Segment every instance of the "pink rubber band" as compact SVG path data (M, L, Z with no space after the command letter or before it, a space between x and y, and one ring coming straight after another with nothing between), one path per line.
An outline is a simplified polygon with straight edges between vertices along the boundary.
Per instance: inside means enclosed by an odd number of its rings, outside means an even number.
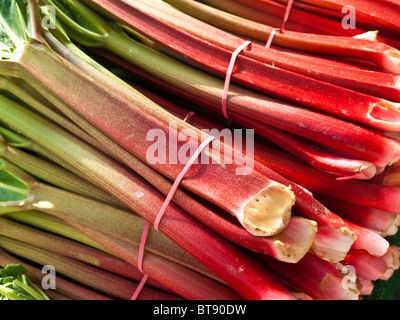
M186 173L194 162L198 157L203 150L215 137L211 136L203 142L196 151L185 166L176 179L161 208L157 216L154 224L154 228L158 231L159 224L174 194L178 188L181 181Z
M195 114L196 116L196 113L192 111L190 112L189 112L183 120L184 122L188 122Z
M173 196L178 188L181 181L186 173L194 162L198 157L203 150L215 137L211 136L203 142L196 151L190 159L176 179L169 192L160 210L157 215L155 220L154 227L157 231L161 220ZM139 247L138 262L138 270L145 274L142 279L131 298L131 300L136 300L149 277L143 270L143 264L146 241L148 236L150 225L149 221L145 221L145 224L140 243ZM185 121L196 113L191 112L186 116Z
M277 32L280 32L285 31L287 21L288 21L292 7L293 7L294 0L288 0L284 17L282 25L280 28L277 28L272 31L268 39L265 47L269 49L275 36Z
M144 274L144 275L131 298L131 300L136 300L144 286L146 282L149 277L147 274Z
M248 47L251 43L250 41L246 41L233 52L228 69L226 75L224 89L222 100L222 112L225 118L229 120L229 117L227 113L227 99L229 87L232 75L233 70L237 57L241 51Z

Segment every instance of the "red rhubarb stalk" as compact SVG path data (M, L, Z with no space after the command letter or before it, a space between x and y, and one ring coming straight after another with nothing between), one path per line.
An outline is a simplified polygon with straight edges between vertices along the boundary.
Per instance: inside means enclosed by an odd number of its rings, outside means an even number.
M350 265L355 268L356 274L364 279L368 280L372 280L374 281L379 279L385 273L387 268L385 262L379 257L373 256L364 250L351 250L346 257L345 261L347 265Z
M291 219L286 228L276 235L268 237L255 237L236 224L231 221L221 217L212 209L204 205L180 188L178 188L172 200L175 203L209 227L220 234L243 247L259 252L270 255L277 259L288 262L295 262L303 256L311 245L315 232L315 227L312 221L306 220L299 218ZM170 181L148 166L110 141L102 136L99 137L98 132L93 130L92 126L86 124L82 127L88 132L99 139L114 155L115 159L119 160L148 181L163 194L167 195L172 186ZM70 58L73 56L57 45L58 52L75 64L76 60ZM160 100L154 95L150 95L151 99L159 104ZM84 71L88 68L80 63L79 67ZM52 38L52 44L56 44ZM146 92L146 96L149 96L149 92ZM185 119L184 115L179 118ZM140 89L143 94L143 88ZM163 99L163 103L167 102Z
M398 21L398 16L400 12L400 8L397 2L365 0L352 0L348 1L340 0L330 0L326 1L316 0L302 0L301 2L312 4L320 7L329 9L338 12L342 12L342 8L347 5L351 5L357 9L357 19L374 23L374 25L379 25L393 31L400 32L400 24Z
M266 256L259 256L259 259L269 268L278 275L297 289L305 293L314 299L319 300L358 300L359 296L359 288L350 286L347 287L343 285L345 282L344 276L336 269L332 263L323 260L309 253L300 261L296 264L285 264L275 260L270 259Z
M285 100L328 113L382 130L398 130L400 126L398 110L396 103L333 85L253 60L239 54L236 61L236 71L232 76L232 81L248 87ZM92 0L94 4L104 10L115 19L154 41L165 48L197 65L219 76L225 76L227 72L227 66L230 60L231 52L206 42L144 12L132 4L123 7L120 2L113 5L109 3L104 4L102 0ZM131 55L124 55L123 52L129 52L129 46L124 50L115 50L117 43L110 43L119 37L113 34L109 38L110 42L104 41L98 44L122 55L126 59L130 60ZM67 23L76 24L68 19ZM121 40L117 40L122 45Z
M350 231L345 223L337 216L331 212L314 198L308 191L286 179L275 172L272 171L267 167L256 161L255 168L265 175L291 187L296 196L296 203L295 208L299 211L301 215L318 222L319 229L315 237L312 249L315 254L327 260L334 261L340 261L346 254L355 240L355 235ZM183 118L188 114L188 110L184 110L180 107L142 88L135 86L139 90L153 99L163 106L169 111ZM216 128L223 129L219 125L207 119L201 117L195 113L188 121L199 128L205 128L209 129ZM290 232L288 226L280 233L283 237ZM255 144L255 149L263 148L259 144ZM291 220L295 219L292 216Z
M309 52L356 58L370 61L375 63L389 72L398 74L400 71L398 50L384 43L369 40L357 39L350 37L343 37L287 31L283 33L277 33L274 39L274 44L292 49L301 50ZM222 8L225 10L220 10L198 2L183 0L167 0L171 3L184 2L184 6L179 6L182 11L190 10L191 15L216 26L234 33L261 41L267 42L270 34L274 28L263 24L228 13L229 10L234 7L233 1L229 0L218 1L212 0L207 0L206 2L218 8Z
M190 150L197 149L200 142L207 137L198 132L191 132L191 139L184 143L184 138L187 132L179 133L183 126L190 128L185 122L177 122L177 131L168 125L177 119L166 113L154 103L140 95L127 94L125 90L116 91L106 79L93 82L91 78L83 74L66 61L60 62L47 52L44 40L43 47L26 44L16 66L20 70L20 74L25 80L50 99L55 97L57 101L52 100L56 105L59 100L66 102L73 111L78 113L101 131L137 157L142 161L150 163L157 170L174 181L185 165L177 160L171 152L170 141L178 141L176 147L178 151L183 145ZM209 161L209 165L193 164L185 177L196 177L196 179L183 179L182 186L216 204L238 218L242 225L250 232L261 235L271 235L280 231L287 225L290 217L290 210L293 204L292 194L287 188L257 173L241 175L242 170L249 172L243 165L236 162L222 166L216 164L209 158L202 156L202 163ZM159 159L154 156L154 137L149 139L148 134L154 132L169 138L160 146L166 149L165 158ZM276 197L282 205L274 206L277 219L271 219L271 214L265 214L264 208L272 205L271 201L267 200L266 194ZM231 194L228 198L225 189L229 184L230 188L235 185L246 191L239 194L235 198ZM160 123L154 116L156 114L162 118L164 123ZM66 85L80 83L78 92L76 86ZM108 83L111 92L102 85ZM115 106L111 110L109 107L110 101ZM52 72L47 71L53 68Z
M231 84L228 108L228 114L236 113L242 116L250 118L254 121L262 122L345 152L352 155L357 159L361 159L375 163L380 171L387 165L397 161L400 151L398 142L378 134L363 127L355 125L345 121L278 101L270 99L264 95L259 95L254 92L240 88ZM198 104L214 110L219 109L223 93L223 81L213 78L197 70L192 69L166 57L149 50L142 46L137 45L136 55L131 57L130 61L138 65L142 70L136 66L118 59L103 52L100 53L119 65L170 91ZM147 52L140 59L136 59L143 49ZM166 64L174 64L174 68L165 68ZM155 65L162 57L165 62ZM145 59L149 59L147 64Z
M342 27L341 20L330 20L323 16L312 13L299 10L295 7L292 7L288 21L299 23L313 28L317 30L320 30L327 34L342 35L340 36L356 35L362 33L362 31L355 28L345 29ZM249 2L245 0L236 0L235 2L265 13L278 17L283 18L287 7L271 0L253 1ZM244 7L239 6L237 12L238 15L245 17L247 16L239 9ZM253 11L249 12L253 14Z
M258 160L292 181L303 186L312 192L318 193L352 203L393 213L399 213L399 206L398 201L400 193L400 189L395 187L383 186L363 181L350 180L344 181L338 181L335 176L315 169L302 164L295 160L284 152L263 144L262 149L258 149Z
M397 234L398 226L399 215L397 214L387 212L369 207L360 206L345 201L341 201L328 196L315 194L315 197L331 210L340 216L362 227L376 231L379 234L384 237Z
M149 185L124 167L92 149L82 142L43 119L39 119L37 115L27 111L15 114L16 104L13 109L3 108L4 116L8 114L8 124L19 129L25 135L49 149L76 168L83 170L92 181L102 187L124 203L144 218L153 223L165 199L163 195L153 190ZM242 251L195 220L172 203L168 208L158 229L204 264L246 299L292 299L293 297L283 285L278 281L264 268ZM27 128L27 122L33 127ZM2 114L2 120L7 120ZM229 271L225 268L230 265ZM236 272L244 269L245 272ZM16 117L10 117L13 113ZM137 197L138 193L143 196Z
M266 47L257 43L253 43L251 47L241 53L242 55L247 56L261 62L269 64L339 86L394 101L400 101L399 76L384 72L372 71L372 69L356 68L356 65L349 65L339 61L332 62L323 57L314 55L300 54ZM185 31L214 44L229 50L233 52L237 48L245 41L240 37L234 35L196 19L168 5L164 2L160 0L153 0L151 1L135 1L135 6L152 14Z
M43 231L33 228L11 220L0 217L0 234L11 238L30 243L32 245L52 251L94 266L101 269L127 278L139 283L143 275L138 269L117 257L113 255L80 243ZM172 293L171 289L150 278L146 284L157 289Z

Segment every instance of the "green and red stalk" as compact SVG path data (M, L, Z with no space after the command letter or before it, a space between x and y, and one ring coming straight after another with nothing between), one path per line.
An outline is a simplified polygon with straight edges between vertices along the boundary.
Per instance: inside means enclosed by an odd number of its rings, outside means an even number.
M343 7L347 5L351 5L357 8L357 20L364 21L371 23L376 26L381 26L396 33L400 33L400 24L398 21L398 15L400 12L399 4L395 2L382 1L364 0L363 1L357 0L346 1L340 0L330 0L326 1L316 0L303 0L300 2L303 2L327 9L333 10L337 12L341 12Z
M393 187L380 185L363 181L350 180L342 181L338 181L335 176L307 166L301 163L285 152L268 146L264 144L257 150L258 154L257 159L264 164L287 178L313 192L321 194L362 206L369 207L392 213L400 213L398 203L400 193L400 189Z
M344 257L356 238L344 222L315 199L303 188L280 176L275 172L273 172L263 165L256 161L255 165L255 169L266 175L291 187L296 196L295 210L297 210L304 216L313 221L317 221L319 228L314 240L313 248L313 252L326 260L335 261L341 261ZM189 111L182 108L145 89L135 86L140 92L146 95L177 116L183 118L187 115ZM197 114L188 119L190 123L201 129L211 129L215 128L222 129L220 125L212 121L202 117ZM286 227L279 235L284 235L291 230ZM256 141L255 150L262 148ZM292 216L291 221L295 218Z
M352 28L347 30L342 27L341 20L334 21L326 18L326 17L312 13L306 12L299 10L295 7L292 7L288 21L294 22L308 26L316 30L320 30L327 34L331 34L343 36L354 35L362 33L360 29ZM243 5L265 13L271 15L282 18L285 16L286 6L283 5L270 0L256 1L237 0L233 2L242 4L235 12L239 15L245 17L247 16L240 8L244 8ZM254 12L252 9L250 13Z
M315 300L359 300L359 288L346 288L342 285L344 277L335 267L332 263L325 261L310 253L308 253L303 259L296 264L286 264L270 258L266 256L257 256L264 264L281 278L299 290L305 293Z
M304 255L312 244L316 229L312 221L300 218L291 219L285 229L275 236L265 237L255 237L233 222L221 217L212 209L201 203L179 188L176 192L172 201L213 230L235 243L251 250L270 255L277 259L288 262L295 262ZM122 162L141 176L148 181L162 193L167 195L172 186L170 181L130 154L125 154ZM115 144L111 144L103 139L102 142L107 146L109 150L114 150L116 158L123 153ZM57 46L59 51L63 56L71 58L71 55L62 50L61 46ZM84 126L86 131L92 133L92 126ZM81 70L86 70L87 66L80 64ZM98 137L95 131L92 135ZM70 62L76 62L72 58ZM52 38L52 43L56 44Z
M81 141L34 114L26 110L22 113L4 109L3 120L13 127L17 127L22 133L50 150L76 168L81 170L95 183L101 186L144 218L153 223L164 201L164 196L155 191L146 183L124 167L95 150L89 147ZM217 274L223 280L245 298L250 299L290 299L294 298L282 284L278 281L264 268L242 251L232 245L189 216L182 210L172 204L168 207L160 226L160 230L175 242ZM234 270L242 270L244 265L246 272L238 272ZM138 193L143 194L143 197L137 198ZM228 271L225 266L233 266ZM12 113L16 117L10 117ZM26 123L30 124L28 129Z
M79 285L71 281L65 279L60 276L57 280L57 284L56 291L61 294L77 300L111 300L113 299L103 294L101 294L95 291ZM37 283L41 283L43 279L44 274L38 268L31 265L25 261L23 262L0 248L0 266L4 267L10 264L22 264L28 271L28 275L33 281ZM45 291L50 297L50 293L46 291L51 291L54 289L50 289Z
M143 274L135 267L121 259L113 255L72 240L30 227L20 223L4 218L0 218L0 234L4 236L25 242L30 244L68 257L94 266L101 269L137 282L141 281ZM172 290L151 278L145 283L151 287L173 294Z
M170 289L167 292L171 290L189 299L221 299L225 300L236 299L242 299L232 289L218 281L218 282L188 270L159 257L159 256L146 252L143 263L143 270L151 277L145 282L151 284L154 280ZM82 231L89 237L90 241L83 239L83 242L93 246L92 241L97 241L102 244L101 250L111 253L119 257L123 257L124 260L134 266L138 266L139 256L139 250L137 246L133 246L127 242L102 233L97 230L86 227ZM39 216L43 220L42 216L34 212L27 213L23 212L18 215L9 214L6 216L11 216L14 220L26 222L30 224L37 225ZM78 241L82 241L82 234L79 234L77 239L76 231L70 229L66 235L64 230L60 230L59 221L57 226L52 228L52 231L67 237L71 236L71 232L75 232L74 237ZM44 218L46 224L44 228L48 228L49 217ZM197 287L197 291L192 289ZM93 247L98 247L98 244Z
M292 49L314 53L324 54L354 58L373 62L387 71L398 74L400 70L399 67L399 62L398 50L384 43L368 40L326 35L321 35L309 33L287 31L285 32L278 32L274 38L274 44ZM177 1L185 3L179 9L197 18L220 28L239 35L267 43L270 34L275 28L246 19L240 17L229 13L234 4L232 0L214 1L216 0L207 0L206 2L215 6L227 10L221 10L195 1L179 0L169 0L166 2L177 4Z
M4 159L18 167L29 174L50 184L59 188L96 200L101 201L110 205L118 207L124 207L121 203L102 189L82 178L59 166L41 158L11 146L0 137L0 156Z
M89 228L129 243L133 246L139 247L141 237L145 222L143 219L133 214L130 210L126 210L111 206L38 182L21 170L1 158L1 170L10 176L8 183L2 184L4 190L9 190L9 194L15 191L12 202L6 199L1 202L2 209L6 214L9 207L11 210L27 210L32 209L41 211L58 217L69 223L84 232L85 228ZM171 241L161 233L152 231L149 235L146 247L146 250L206 275L212 277L212 273L178 246ZM26 184L22 188L20 184Z
M42 147L36 143L13 130L0 126L0 134L3 139L6 140L6 143L15 148L21 149L24 151L33 152L35 156L43 157L45 160L53 162L58 165L80 177L87 180L84 175L78 170L70 166L67 162L62 160L58 157L48 150Z
M146 139L148 132L156 129L168 138L171 134L177 139L173 132L175 130L169 126L169 122L177 120L149 100L140 95L128 94L122 90L110 92L113 87L107 79L95 81L87 75L82 73L67 62L53 57L49 52L45 42L40 45L26 44L18 62L6 61L2 71L6 72L8 62L19 70L19 75L52 102L57 106L57 101L53 101L52 97L68 103L69 107L127 150L136 156L142 161L146 162L147 150L154 144ZM182 180L182 186L223 208L237 218L248 231L261 235L270 235L283 229L289 221L291 208L294 202L290 190L284 186L268 179L256 172L249 175L237 175L238 170L243 170L243 166L236 163L221 166L208 159L210 165L204 166L196 164L191 167L186 176L197 175L195 179L186 179ZM161 164L157 163L151 166L174 181L183 168L185 164ZM281 219L270 220L271 215L266 215L264 208L271 206L271 201L267 201L266 194L278 199L282 206L275 206L274 214L280 215ZM187 143L178 142L178 149L183 145L188 148L198 148L199 141L208 137L198 132L192 134L191 139ZM246 192L227 195L224 189L236 185ZM178 121L178 133L183 128L191 128L186 123ZM166 159L170 158L169 149L169 139L167 139L166 148ZM108 108L111 102L115 108ZM78 90L75 83L80 83ZM156 118L161 116L162 122ZM200 169L202 174L198 175Z
M6 237L0 235L0 246L5 250L9 252L23 257L29 260L42 265L50 265L54 267L58 273L63 275L83 285L86 285L116 299L129 300L133 294L138 284L134 282L105 271L96 268L84 263L80 262L57 253L40 248L21 241ZM144 287L138 299L145 300L155 300L159 299L172 300L181 300L181 298L156 290L150 288Z
M278 101L231 84L230 89L230 94L228 106L228 114L238 114L243 117L247 117L256 122L265 123L284 130L342 151L357 159L361 159L375 163L380 172L387 165L397 161L399 151L395 151L400 148L398 142L365 128L340 119ZM103 52L99 52L102 56L106 56L113 62L165 89L200 105L213 110L220 109L223 92L224 82L199 71L184 65L176 61L137 44L135 48L135 55L131 57L129 63Z
M232 82L257 90L272 96L356 122L370 126L377 129L397 131L400 127L399 116L396 103L337 86L289 71L256 61L240 54L236 61L236 70L232 76ZM232 52L207 42L148 14L138 8L134 4L124 5L120 2L113 4L109 2L105 4L103 0L91 0L90 2L109 14L113 18L152 40L168 50L201 68L221 77L225 77ZM114 34L109 30L109 36L97 45L108 49L130 61L132 56L128 51L133 48L125 41L126 45L124 49L123 35ZM64 18L65 22L72 28L75 24ZM86 43L80 39L76 37L76 41Z
M90 144L94 146L101 151L106 152L102 145L94 139L70 120L58 112L51 106L39 95L26 84L19 80L0 76L0 89L12 94L13 99L17 99L20 103L24 103L37 111L61 126Z
M63 220L54 216L38 211L32 210L30 211L26 211L11 213L4 214L4 217L11 220L22 223L29 226L48 231L53 233L76 241L110 254L112 253L106 249L101 245L93 240L89 237L67 223Z
M258 61L265 63L339 86L394 101L400 101L400 97L399 76L384 72L374 71L347 65L338 61L333 63L322 57L314 55L310 56L277 50L253 43L251 47L243 51L242 54ZM232 52L242 44L244 40L241 38L196 19L166 4L165 2L152 0L153 1L136 1L134 5L152 14L185 31Z

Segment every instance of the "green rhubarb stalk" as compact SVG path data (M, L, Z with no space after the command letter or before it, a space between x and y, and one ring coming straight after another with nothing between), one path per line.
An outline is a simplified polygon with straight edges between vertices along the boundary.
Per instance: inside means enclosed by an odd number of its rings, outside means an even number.
M96 268L86 264L48 250L45 250L24 242L13 239L8 237L0 236L0 244L3 249L11 253L21 256L33 262L43 265L50 265L54 267L56 271L56 275L60 274L74 280L83 285L86 285L93 289L98 290L104 294L109 295L117 299L127 300L131 297L137 286L135 282ZM140 298L145 299L180 300L180 298L160 291L145 287L141 293Z
M56 155L45 148L36 143L22 135L21 134L7 128L0 126L0 134L6 141L10 146L27 151L34 152L35 154L53 162L74 173L82 177L83 177L82 173L77 170L71 166L65 161L56 156Z
M84 197L38 182L32 177L7 161L0 158L0 173L3 177L1 181L1 187L9 192L4 192L0 200L1 212L6 213L9 207L11 211L38 210L58 217L80 229L90 228L130 243L134 245L139 246L145 221L128 210L107 205L101 202ZM151 230L146 245L146 250L205 274L211 273L192 257L162 234Z
M40 230L45 230L72 240L79 242L107 253L112 254L111 252L98 243L63 220L59 218L43 212L33 210L29 211L25 211L4 214L4 217L11 220L22 223Z
M0 90L12 95L12 98L18 101L19 103L24 104L34 109L61 126L95 147L100 150L105 151L99 143L84 131L64 116L52 106L41 96L27 84L19 79L11 78L0 76Z
M137 177L134 173L73 137L63 130L39 118L35 114L18 108L2 108L1 117L7 119L8 125L19 130L30 138L49 149L74 167L84 171L89 178L112 194L150 222L154 223L156 216L164 201L165 197L150 187L148 183ZM169 205L158 229L212 270L238 292L247 298L268 298L293 299L294 297L290 292L254 259L245 252L227 241L194 219L174 204ZM32 76L30 84L35 86L57 89L59 96L76 103L75 98L86 98L81 103L70 105L82 109L88 107L95 108L104 107L109 120L109 113L116 108L110 108L109 102L112 97L114 103L122 96L108 92L108 99L104 95L104 85L106 81L93 82L88 76L78 72L73 66L51 52L46 45L35 37L26 40L26 32L20 40L17 51L23 54L18 57L7 52L4 55L14 59L0 61L3 72L14 72L21 77L21 67L30 65L25 74ZM108 126L108 129L119 133L119 140L132 143L142 143L142 139L134 140L129 136L122 136L120 129L126 126L126 120L133 121L141 120L150 113L141 114L137 113L139 119L129 116L134 105L126 102L115 104L126 117L117 116L116 120L121 121L120 125ZM249 195L254 200L254 189L259 187L255 183L269 184L264 178L260 181L261 175L247 177L243 180L235 176L243 184L240 193L235 192L235 196L243 198ZM218 196L223 205L241 204L236 198L231 204L226 201L227 194L226 189L219 189L214 185L213 189L218 193L213 193L213 198ZM19 2L17 7L34 13L36 6L29 2L29 10ZM40 35L38 21L31 21L34 28L30 34ZM231 189L234 188L225 174L221 181ZM155 114L163 111L156 107L147 111ZM236 267L247 270L239 274L232 272ZM71 79L70 86L61 86L59 83ZM101 112L96 112L93 108L92 116L106 116ZM200 181L203 192L211 190ZM210 169L223 170L219 167L207 166L206 171ZM143 122L139 122L134 131L140 129ZM225 269L227 265L233 266L230 271ZM202 239L195 242L191 239ZM102 100L100 94L107 100ZM171 119L175 119L166 112ZM105 86L109 89L115 87ZM221 179L215 179L211 183Z
M96 200L101 201L114 206L126 207L105 191L84 179L58 165L9 145L0 135L0 156L29 174L47 183L62 189Z
M18 60L9 60L4 64L3 72L7 72L7 67L19 69L19 76L22 77L43 94L48 91L61 100L68 102L70 107L104 133L143 161L147 161L146 156L148 148L153 144L145 140L149 131L159 127L167 136L169 128L168 121L177 121L179 131L190 126L170 114L140 94L133 95L133 91L119 90L107 79L80 73L68 64L52 57L45 42L41 41L40 50L27 41ZM217 165L209 158L210 165L204 166L198 164L191 167L189 175L201 169L202 174L193 179L183 179L182 185L201 196L226 210L236 217L248 231L260 235L269 235L277 233L287 225L293 204L293 196L289 189L255 172L248 175L237 175L237 169L242 170L242 166L235 162L224 166ZM184 167L181 163L153 164L154 168L173 180L177 177ZM124 45L119 45L119 49L126 49L125 45L130 45L130 39L120 31L116 31L117 37L106 37L110 45L115 46L117 41L125 41ZM200 131L192 128L193 132L184 132L192 138L186 143L194 148L198 148L198 141L204 138ZM243 192L228 196L221 191L225 188L234 184L242 186ZM279 198L280 205L276 206L271 204L270 198ZM90 17L85 17L85 23L92 22ZM264 214L266 206L271 214ZM71 83L79 83L78 86L71 87ZM113 108L109 108L109 103L113 104ZM273 214L277 218L271 220ZM214 183L219 180L219 186ZM161 118L163 123L157 122ZM222 179L216 179L219 175ZM46 71L52 69L51 73ZM74 99L69 98L73 95Z
M69 240L69 236L67 233L67 238L55 235L48 232L39 230L8 219L0 217L0 234L14 239L29 243L35 246L61 254L101 269L138 282L142 279L143 275L137 268L115 256L75 241ZM150 286L164 291L172 293L170 289L162 285L151 278L146 283Z

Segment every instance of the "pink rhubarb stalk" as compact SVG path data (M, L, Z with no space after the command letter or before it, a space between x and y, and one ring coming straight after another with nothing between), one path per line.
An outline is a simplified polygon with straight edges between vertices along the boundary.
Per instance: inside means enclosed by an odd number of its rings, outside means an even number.
M275 127L295 134L346 153L356 158L375 163L380 173L384 167L397 161L400 154L400 146L398 142L366 128L350 123L346 121L284 103L231 84L230 89L230 96L228 102L228 114L232 117L236 114L249 119L256 125L260 123L268 124ZM213 110L221 110L221 101L223 94L223 81L213 78L196 70L196 76L192 79L194 69L188 69L181 64L164 56L162 60L169 60L156 66L155 62L162 56L147 50L147 54L140 59L132 60L136 56L129 60L137 65L137 66L104 52L98 52L104 57L148 81L200 105ZM165 63L174 63L174 68L166 68ZM150 58L149 54L158 56ZM140 52L146 48L140 47ZM144 61L149 58L148 64Z
M364 279L368 280L372 280L374 281L380 279L380 277L384 275L387 269L386 264L381 257L374 256L370 254L364 250L351 250L346 257L345 261L347 265L353 266L357 275Z
M354 288L350 287L346 288L343 284L344 276L336 269L332 263L323 260L309 253L300 261L296 264L285 264L275 260L270 259L266 256L259 256L259 259L270 269L291 285L310 296L312 298L318 300L359 300L359 288Z
M384 237L397 234L399 223L399 215L394 213L387 212L369 207L366 207L339 200L328 196L315 194L316 198L331 210L340 216L362 227L376 231L379 234Z
M254 168L263 174L291 187L296 196L296 201L295 210L307 218L318 222L319 229L315 237L312 249L315 254L327 260L336 261L342 260L353 243L355 239L355 235L350 231L345 223L337 216L331 212L315 199L309 192L298 185L286 179L273 171L256 160ZM136 86L141 92L150 97L171 112L183 118L188 114L188 110L185 110L153 93ZM205 128L209 129L216 128L223 129L219 125L196 114L191 117L188 121L199 128ZM284 236L291 232L288 225L279 235ZM263 148L257 143L254 148L258 150ZM296 219L292 216L291 220Z
M80 140L56 127L52 123L39 119L37 115L14 105L13 111L7 108L3 108L2 120L6 121L6 114L8 124L20 129L21 133L51 150L74 167L84 171L90 180L102 187L144 218L153 223L165 199L163 195L150 188L148 183L140 179L129 170L95 150L90 148ZM158 229L183 248L194 257L200 261L246 299L290 299L294 298L279 281L247 254L195 220L174 204L169 205ZM26 123L30 123L32 127L27 128ZM244 268L245 272L236 272ZM17 117L10 117L13 113ZM230 265L229 271L225 268ZM15 113L19 108L19 112Z
M251 47L241 53L243 55L265 63L339 86L394 101L400 102L400 77L386 72L373 71L372 68L367 69L363 68L357 68L357 65L351 65L338 61L332 61L320 56L297 53L266 47L253 42ZM143 1L135 1L135 6L152 14L185 31L216 45L229 50L233 52L237 48L243 43L243 39L230 33L194 18L168 5L164 2L160 0Z
M382 130L400 130L398 106L393 102L319 81L296 73L271 66L243 56L239 55L236 61L236 70L232 76L232 81L275 97L328 113ZM104 4L103 0L91 0L96 6L105 11L115 19L155 42L165 48L202 68L221 76L225 76L227 72L227 65L230 60L231 52L209 43L160 20L141 10L133 4L125 5L121 2L113 4ZM116 46L110 43L110 49ZM110 39L115 38L114 34Z
M293 49L316 53L348 57L371 61L388 71L396 74L400 73L399 55L398 50L384 43L368 40L344 37L287 31L283 33L277 33L274 39L274 44ZM216 7L216 8L194 1L180 0L167 0L175 3L184 1L184 5L179 7L183 11L190 10L191 15L218 27L243 36L255 39L267 43L270 34L274 28L270 26L266 25L228 13L233 8L239 5L231 0L207 0L206 2Z

